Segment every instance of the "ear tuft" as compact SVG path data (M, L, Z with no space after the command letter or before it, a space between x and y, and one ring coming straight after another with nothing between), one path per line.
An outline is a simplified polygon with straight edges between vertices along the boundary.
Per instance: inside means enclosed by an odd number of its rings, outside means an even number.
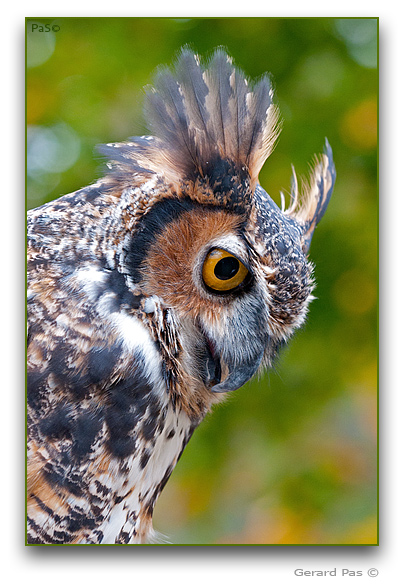
M204 66L197 55L185 47L181 51L175 66L171 69L164 67L159 68L155 76L153 86L146 87L145 115L153 137L132 138L128 143L108 145L100 150L110 157L110 166L114 172L128 173L133 172L163 174L167 181L178 184L182 181L205 181L219 185L230 181L227 169L223 176L218 176L219 168L230 168L235 183L244 184L245 179L249 184L250 192L254 191L261 168L273 149L280 131L278 109L273 102L273 89L268 77L264 76L255 83L250 82L239 68L234 66L231 59L222 48L217 49L208 63Z
M285 214L295 219L301 227L303 249L306 254L309 249L314 230L326 211L334 186L336 177L336 173L332 150L326 138L324 152L320 156L315 157L313 168L309 183L302 182L301 195L298 191L298 183L293 166L293 171L291 193L291 204L285 212Z

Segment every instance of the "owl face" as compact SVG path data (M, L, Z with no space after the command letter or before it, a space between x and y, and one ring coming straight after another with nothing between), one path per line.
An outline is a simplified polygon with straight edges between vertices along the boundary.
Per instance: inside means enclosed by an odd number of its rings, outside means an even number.
M196 373L213 392L226 392L238 389L255 374L261 364L265 366L271 364L279 346L304 319L312 288L311 267L302 248L302 230L294 219L286 217L273 202L263 189L257 188L251 207L241 213L235 209L229 210L218 205L204 205L186 195L160 200L144 215L131 239L125 270L144 295L160 298L166 307L172 311L179 325L182 347L188 347L188 362L198 365ZM249 193L240 193L240 197L246 197Z

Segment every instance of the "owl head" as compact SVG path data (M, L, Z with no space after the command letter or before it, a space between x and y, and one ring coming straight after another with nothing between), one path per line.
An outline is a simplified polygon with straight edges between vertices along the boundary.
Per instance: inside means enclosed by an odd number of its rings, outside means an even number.
M188 367L214 394L238 389L254 375L261 366L270 366L279 348L305 320L313 288L313 269L307 255L314 230L326 210L334 186L335 172L331 149L327 141L323 154L316 159L310 181L303 184L299 192L296 178L293 172L290 206L279 208L259 183L259 170L272 151L279 134L279 114L268 77L264 76L255 84L251 83L222 49L217 50L206 66L188 49L183 49L173 70L162 68L157 72L153 86L146 90L146 118L152 131L150 136L135 137L124 143L103 145L101 152L109 158L111 192L118 184L121 194L120 209L129 216L126 238L122 246L121 269L133 286L148 298L159 298L179 331L180 345L184 352L182 367Z

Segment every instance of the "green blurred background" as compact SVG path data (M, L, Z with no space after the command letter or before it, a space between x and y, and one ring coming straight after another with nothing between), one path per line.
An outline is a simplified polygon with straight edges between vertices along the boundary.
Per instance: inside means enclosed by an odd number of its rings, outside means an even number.
M377 242L378 210L377 134L378 90L377 45L377 19L285 18L42 18L27 20L27 207L31 208L93 182L100 174L101 159L94 155L94 146L148 132L142 113L143 86L151 81L153 71L159 64L169 64L183 44L189 44L203 56L219 45L225 46L238 65L252 78L271 71L283 120L283 130L277 146L260 175L261 184L279 204L279 190L289 191L292 162L298 174L306 176L313 154L322 151L325 135L332 146L337 169L337 183L329 208L315 234L309 256L316 265L317 288L307 324L282 354L276 369L243 387L210 414L194 435L156 506L154 526L176 544L377 544L377 312L378 290Z

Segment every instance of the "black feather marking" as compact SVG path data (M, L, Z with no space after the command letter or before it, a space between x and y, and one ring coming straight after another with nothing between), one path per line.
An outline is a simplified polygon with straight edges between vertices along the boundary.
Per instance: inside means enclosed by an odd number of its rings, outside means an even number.
M195 208L195 203L187 199L176 200L169 199L163 200L155 204L150 212L146 214L140 224L139 231L133 235L127 255L126 268L130 274L134 282L140 282L143 277L141 272L142 264L149 250L153 248L153 242L158 235L167 224L176 219L184 212Z

